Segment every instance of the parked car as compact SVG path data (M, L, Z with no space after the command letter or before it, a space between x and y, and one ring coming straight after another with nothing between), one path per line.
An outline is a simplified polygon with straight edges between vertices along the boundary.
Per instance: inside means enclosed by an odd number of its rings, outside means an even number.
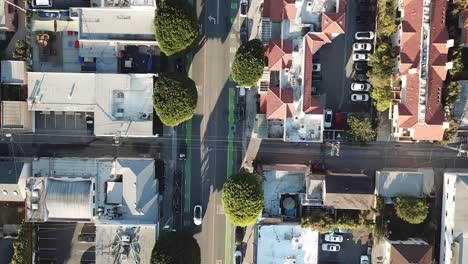
M52 0L32 0L31 4L33 8L50 7L52 7Z
M234 263L237 264L241 264L242 262L242 252L240 250L236 250L234 254Z
M322 250L325 251L337 252L340 251L340 245L338 244L327 243L323 243L322 246Z
M244 237L245 232L245 228L237 226L236 225L235 234L235 241L236 245L241 245Z
M240 17L246 17L248 12L248 7L249 3L248 0L240 0Z
M202 206L200 205L196 205L194 208L194 214L193 218L194 224L198 226L202 224Z
M339 243L343 241L343 237L342 235L330 234L325 234L324 239L324 240L328 242L332 242Z
M360 73L356 73L358 74L355 74L354 78L356 81L363 82L367 81L368 78L366 74Z
M248 30L246 24L247 23L243 23L240 28L240 37L241 43L244 43L248 41Z
M369 96L366 94L352 94L351 96L351 100L355 102L365 102L369 100Z
M371 56L367 53L355 53L353 56L353 60L356 61L369 61L369 57Z
M361 83L353 82L351 85L351 90L354 91L366 92L370 90L371 86L369 83Z
M332 125L333 113L331 109L326 109L325 112L324 123L324 127L326 128L330 128Z
M370 40L374 38L374 32L370 31L365 31L367 32L356 32L355 35L355 39L360 40Z
M78 241L82 243L90 243L95 241L95 234L80 234L78 237Z
M321 71L321 64L313 64L312 66L312 70L313 72L317 72Z
M359 61L354 63L354 70L359 72L363 72L367 71L367 63L364 61Z
M42 11L38 11L37 14L39 17L44 18L48 18L53 19L58 18L60 17L60 13L58 12Z
M361 256L360 257L360 264L370 264L370 261L368 256L367 255L363 255Z
M356 51L370 51L372 47L373 46L369 43L354 43L353 46L353 50Z

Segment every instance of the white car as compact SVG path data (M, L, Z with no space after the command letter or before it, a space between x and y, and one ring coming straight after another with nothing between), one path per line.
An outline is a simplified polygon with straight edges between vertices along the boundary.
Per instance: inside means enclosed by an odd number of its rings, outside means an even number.
M370 51L372 49L372 45L369 43L354 43L353 46L353 50L356 51Z
M193 218L194 224L198 226L202 224L202 206L200 205L196 205L194 208L194 214Z
M365 31L367 32L356 32L355 35L355 39L360 40L372 40L374 37L374 32L370 31Z
M324 240L328 242L332 242L339 243L343 241L343 236L341 235L337 235L325 234L324 239Z
M369 61L369 57L371 56L367 53L355 53L353 56L353 60L356 61Z
M340 245L338 244L327 243L323 243L322 246L322 250L325 251L337 252L340 251Z
M351 100L355 102L359 102L360 101L365 102L369 100L369 96L366 94L352 94L351 96Z
M248 0L241 0L240 3L240 17L246 17L248 12Z
M326 109L325 112L324 123L324 127L326 128L330 128L332 125L333 113L331 109Z
M353 82L351 85L351 90L354 91L361 91L366 92L370 90L371 86L369 83L359 83Z
M367 255L363 255L361 256L360 257L360 264L370 264L370 261L368 256Z
M52 0L32 0L31 3L31 4L33 8L40 7L38 8L45 7L52 7Z

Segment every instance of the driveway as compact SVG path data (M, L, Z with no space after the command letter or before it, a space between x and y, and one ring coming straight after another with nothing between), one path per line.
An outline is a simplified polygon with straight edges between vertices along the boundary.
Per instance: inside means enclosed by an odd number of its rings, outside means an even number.
M319 250L319 263L323 263L327 262L331 263L333 262L337 263L350 264L359 264L361 255L365 255L367 251L367 245L369 232L365 231L354 231L350 234L341 234L344 238L343 242L339 243L340 247L340 252L328 252L321 250L321 244ZM322 243L325 242L322 235Z

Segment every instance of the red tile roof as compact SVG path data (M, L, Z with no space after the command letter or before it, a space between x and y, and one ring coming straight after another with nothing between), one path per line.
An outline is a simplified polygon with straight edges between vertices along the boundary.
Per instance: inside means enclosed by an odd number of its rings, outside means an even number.
M317 33L309 33L305 36L304 53L305 51L304 74L304 80L303 111L308 114L323 114L323 109L318 101L313 98L311 93L312 85L312 59L314 54L325 44L331 42L331 38L324 33Z
M293 90L289 88L287 89L280 89L277 87L268 89L266 96L266 113L267 119L279 119L283 120L288 117L291 117L294 110L293 103Z
M269 45L265 52L265 56L267 59L267 66L270 71L279 71L284 68L290 68L292 63L292 40L281 40L277 39L275 40L271 40Z
M418 123L419 99L420 75L422 18L423 14L423 0L404 0L402 5L404 10L404 16L401 23L401 28L402 32L399 51L400 57L400 64L399 73L406 76L406 85L405 100L399 106L399 116L397 122L397 126L401 128L411 128L415 130L413 139L418 140L441 140L443 135L442 123L443 121L443 109L440 99L443 82L446 77L447 47L448 34L445 28L445 13L447 4L445 0L432 0L432 13L430 33L431 42L427 53L429 57L428 69L425 124ZM411 69L417 70L410 74Z
M329 34L338 33L344 33L345 31L345 27L346 15L343 13L323 13L322 16L322 32Z
M272 22L280 22L284 19L290 20L294 20L296 16L296 13L295 0L264 0L263 17L269 17Z

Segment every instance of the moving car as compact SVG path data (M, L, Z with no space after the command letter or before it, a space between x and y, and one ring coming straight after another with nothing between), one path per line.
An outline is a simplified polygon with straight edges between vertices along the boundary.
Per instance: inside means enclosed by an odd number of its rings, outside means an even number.
M362 91L366 92L370 90L371 86L369 83L359 83L353 82L351 85L351 90L354 91Z
M179 160L181 161L186 160L186 152L187 147L185 143L181 143L179 146Z
M364 32L356 32L355 35L355 39L360 40L370 40L374 38L374 32L370 31L366 31Z
M200 205L196 205L194 208L194 216L193 218L194 224L198 226L201 225L202 221L202 206Z
M327 243L323 243L322 246L322 250L325 251L337 252L340 251L340 245L338 244Z
M351 100L355 102L359 102L360 101L364 102L369 100L369 96L366 94L352 94L351 96Z
M241 0L240 3L240 17L246 17L248 12L248 0Z
M360 264L370 264L370 261L368 256L367 255L363 255L361 256L360 257Z
M331 109L327 109L325 110L324 127L326 128L330 128L332 125L333 113Z
M235 233L235 241L236 245L241 245L244 237L245 229L242 227L236 226Z
M370 51L372 47L373 46L369 43L354 43L353 46L353 50L356 51Z
M342 235L330 234L325 234L324 239L324 240L328 242L332 242L339 243L343 241L343 237Z
M356 61L369 61L369 59L370 55L366 53L355 53L353 56L353 60Z
M246 24L247 23L243 23L240 28L240 37L241 43L244 43L248 41L248 30Z

